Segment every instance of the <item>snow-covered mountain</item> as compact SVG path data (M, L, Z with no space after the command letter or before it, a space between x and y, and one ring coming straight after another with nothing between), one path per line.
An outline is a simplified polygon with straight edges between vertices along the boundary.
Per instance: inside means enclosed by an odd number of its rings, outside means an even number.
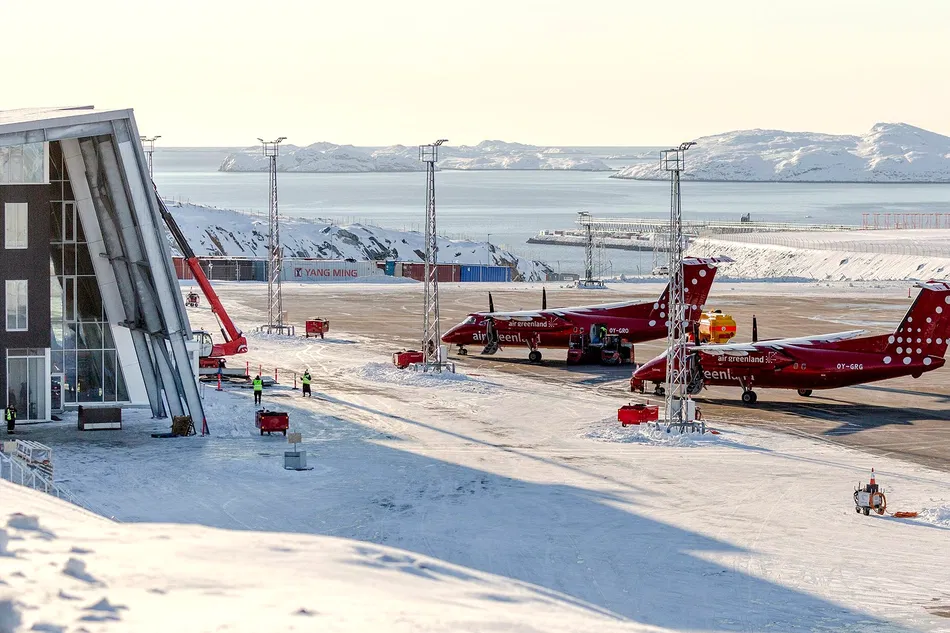
M467 170L555 170L610 171L610 167L592 155L555 147L542 147L487 139L475 146L442 146L439 151L440 160L437 164L440 169ZM320 142L304 147L289 145L282 147L277 170L287 172L367 172L420 171L425 168L418 155L418 147L397 145L379 149L357 148L353 146ZM218 170L236 172L258 172L267 170L267 160L257 146L229 154Z
M410 150L418 154L418 149L397 146L376 150L359 149L351 145L339 145L323 142L319 142L305 147L290 145L283 146L278 157L278 170L282 172L392 172L421 171L425 166L415 157L410 157ZM268 167L268 158L263 155L259 147L251 147L228 155L220 167L218 171L233 172L259 172L266 171Z
M719 181L871 182L950 182L950 137L902 123L878 123L862 136L791 132L775 130L743 130L699 138L687 154L684 179ZM612 177L644 180L668 178L668 174L661 170L658 160L627 167Z
M327 220L281 217L280 236L286 257L334 259L422 261L424 254L424 235L418 232L405 232L358 224L339 226ZM246 257L267 257L267 222L265 218L232 210L199 205L165 201L196 255ZM489 243L439 238L440 261L465 264L492 264L512 267L512 279L524 281L543 281L551 270L544 262L527 260ZM177 252L169 235L171 247Z

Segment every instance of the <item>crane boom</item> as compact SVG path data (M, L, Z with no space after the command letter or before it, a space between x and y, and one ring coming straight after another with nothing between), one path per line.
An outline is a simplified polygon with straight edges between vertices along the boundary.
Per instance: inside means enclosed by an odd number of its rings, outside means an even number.
M155 193L163 219L198 284L209 303L213 312L218 320L225 343L213 344L211 356L216 357L228 356L247 352L247 341L242 332L237 329L203 271L196 255L156 189Z

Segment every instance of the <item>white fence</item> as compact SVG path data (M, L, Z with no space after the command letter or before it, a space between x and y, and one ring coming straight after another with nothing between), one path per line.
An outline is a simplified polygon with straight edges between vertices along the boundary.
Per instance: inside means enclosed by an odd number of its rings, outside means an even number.
M0 479L1 479L52 495L81 507L84 507L74 495L63 487L56 484L41 471L30 467L14 457L0 451Z

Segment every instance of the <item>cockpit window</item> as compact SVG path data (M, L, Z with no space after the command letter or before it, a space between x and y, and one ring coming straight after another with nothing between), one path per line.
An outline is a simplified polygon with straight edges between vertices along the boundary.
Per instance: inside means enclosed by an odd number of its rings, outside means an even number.
M476 323L476 317L472 315L471 315L467 317L463 323L465 325L473 324Z

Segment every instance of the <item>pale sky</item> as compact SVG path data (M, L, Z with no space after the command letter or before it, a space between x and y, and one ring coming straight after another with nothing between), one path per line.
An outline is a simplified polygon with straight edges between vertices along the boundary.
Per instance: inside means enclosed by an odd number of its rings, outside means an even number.
M253 145L258 137L285 136L297 146L321 140L359 145L418 144L445 137L453 144L474 143L487 138L547 145L669 145L708 134L753 127L860 134L879 121L902 121L950 135L950 2L943 0L674 0L670 2L631 0L250 0L0 0L5 63L1 72L0 109L31 106L92 104L102 107L133 107L143 134L162 134L161 145Z

